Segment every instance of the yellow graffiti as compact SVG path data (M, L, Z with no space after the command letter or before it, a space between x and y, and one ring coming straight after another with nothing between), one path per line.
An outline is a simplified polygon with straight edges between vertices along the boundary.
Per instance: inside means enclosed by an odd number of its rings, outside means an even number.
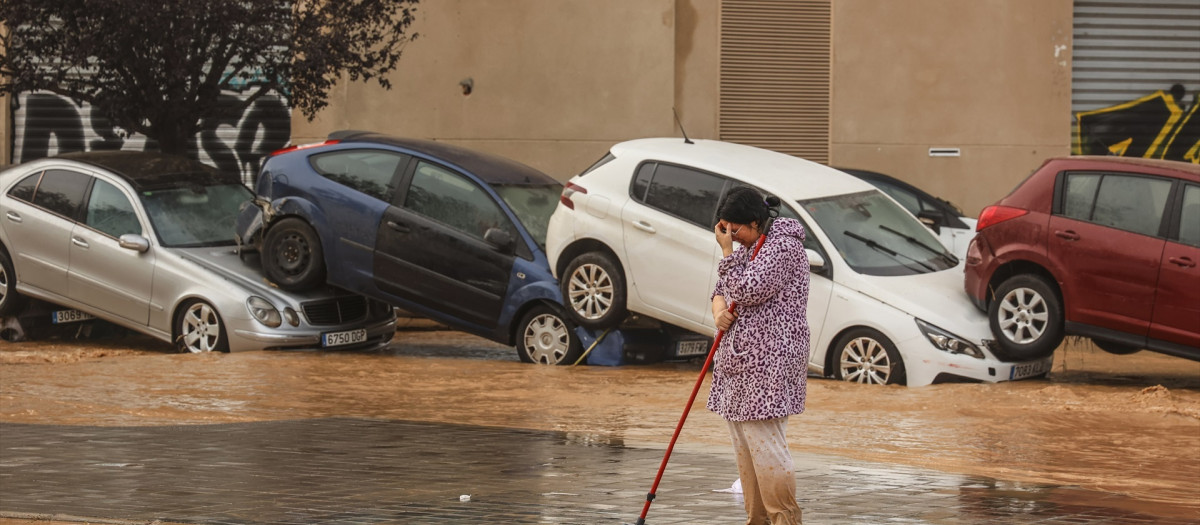
M1146 150L1143 156L1147 158L1162 157L1168 149L1164 142L1168 141L1169 136L1185 112L1177 105L1173 96L1164 90L1159 90L1153 93L1137 99L1117 105L1084 112L1076 113L1076 135L1077 139L1073 149L1076 155L1083 154L1083 140L1084 136L1083 123L1084 119L1089 116L1121 111L1160 98L1170 115L1151 144ZM1123 155L1133 141L1133 136L1125 140L1112 145L1108 149L1118 155Z
M1119 156L1123 156L1133 141L1132 137L1125 140L1112 145L1108 147L1108 149L1112 155Z
M1200 98L1192 104L1192 106L1189 111L1181 120L1174 133L1163 148L1159 157L1164 158L1174 142L1183 132L1187 123L1191 122L1195 118L1200 118L1197 114L1197 109L1200 108ZM1194 164L1200 164L1200 137L1184 154L1183 159Z
M1183 158L1188 161L1194 164L1200 164L1200 140L1196 140L1198 141L1184 154Z

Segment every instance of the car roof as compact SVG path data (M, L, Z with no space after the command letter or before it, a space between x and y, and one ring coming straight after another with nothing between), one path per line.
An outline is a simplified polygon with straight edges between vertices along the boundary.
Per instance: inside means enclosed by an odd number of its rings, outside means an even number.
M559 181L536 169L506 157L469 149L444 142L398 137L367 131L344 130L331 133L327 138L331 140L338 140L340 144L354 143L359 142L381 144L393 146L445 161L473 174L489 184L504 185L562 185Z
M187 185L241 184L240 175L224 172L195 160L184 157L154 152L128 151L93 151L58 155L44 160L66 160L91 165L108 171L124 179L137 191L166 188Z
M1200 176L1200 165L1181 161L1134 157L1109 156L1097 155L1079 155L1077 156L1058 156L1047 159L1045 163L1068 164L1064 169L1072 169L1072 164L1079 165L1085 165L1089 168L1095 168L1105 164L1113 167L1146 168L1163 172L1172 172L1193 180Z
M622 142L612 148L612 154L618 158L628 155L688 166L735 178L748 184L754 185L790 200L801 200L875 190L871 184L832 168L794 156L760 148L728 142L699 139L688 142L680 138L649 138Z

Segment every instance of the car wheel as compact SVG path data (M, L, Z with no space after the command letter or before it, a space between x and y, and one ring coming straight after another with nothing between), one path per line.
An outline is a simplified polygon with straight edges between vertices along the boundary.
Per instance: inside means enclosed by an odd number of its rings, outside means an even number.
M1093 343L1102 350L1108 353L1119 355L1127 355L1139 352L1143 349L1140 347L1124 344L1101 340L1093 339Z
M874 329L859 327L850 330L840 337L834 347L835 356L838 360L834 369L837 378L849 382L869 384L898 384L902 385L906 383L906 373L902 358L895 346L886 336Z
M574 321L585 328L594 329L603 329L613 327L620 323L626 316L626 291L623 274L610 255L602 252L588 252L578 256L567 265L560 285L563 297L567 302L569 312Z
M181 352L199 353L217 351L228 352L228 345L225 325L216 309L206 302L201 300L193 300L183 305L176 315L174 336L177 350Z
M319 237L309 224L301 219L292 217L281 220L269 228L265 236L261 256L263 267L268 278L282 289L290 291L304 291L315 287L325 281L325 268L322 248Z
M519 358L524 362L548 365L567 365L574 364L581 354L581 343L573 332L573 328L568 320L556 310L546 306L537 306L532 309L522 318L517 335L516 347Z
M988 311L990 328L998 343L997 357L1011 361L1039 359L1051 355L1061 342L1064 335L1062 308L1054 288L1042 277L1032 274L1021 274L1006 279L997 289Z
M24 305L24 296L16 290L16 274L11 260L6 250L0 249L0 316L12 315L18 313Z

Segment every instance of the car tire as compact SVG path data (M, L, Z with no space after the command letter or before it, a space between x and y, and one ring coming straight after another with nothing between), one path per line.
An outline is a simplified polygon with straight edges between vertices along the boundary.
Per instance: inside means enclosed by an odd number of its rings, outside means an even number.
M174 338L176 349L182 353L229 352L226 328L220 315L213 306L202 300L191 300L182 305L176 312L174 324Z
M1020 361L1038 359L1051 355L1064 338L1064 324L1062 307L1054 287L1044 278L1035 274L1018 274L1003 281L997 289L988 309L989 325L998 345L993 351L1001 360Z
M516 349L521 362L549 365L570 365L575 363L582 353L581 343L574 333L573 326L567 317L558 310L544 305L540 305L531 309L521 320L516 335Z
M25 297L16 290L16 273L10 257L5 249L0 248L0 316L4 316L13 315L20 312L25 304Z
M1143 349L1140 347L1103 340L1093 339L1095 346L1108 353L1116 355L1129 355L1139 352Z
M320 238L310 225L300 218L288 217L271 226L265 235L261 255L262 264L267 277L280 288L289 291L304 291L314 288L325 281L325 266Z
M870 384L893 384L902 385L906 384L906 370L902 359L893 342L877 330L864 327L858 327L845 332L837 341L833 348L835 361L833 368L835 378L843 381Z
M578 325L594 330L614 327L624 320L627 314L626 305L627 292L623 273L609 254L602 252L587 252L576 257L568 264L563 273L560 288L570 316Z

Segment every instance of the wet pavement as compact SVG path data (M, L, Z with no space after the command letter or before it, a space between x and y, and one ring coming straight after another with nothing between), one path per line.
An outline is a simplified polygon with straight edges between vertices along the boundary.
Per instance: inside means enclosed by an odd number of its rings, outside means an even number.
M200 524L274 524L455 523L556 524L633 523L639 515L662 456L662 448L630 446L593 435L478 426L355 418L312 419L205 425L118 427L0 424L0 517L29 519L161 521ZM797 486L806 524L1200 524L1200 516L1147 514L1142 505L1125 496L1064 486L1019 483L797 452ZM723 492L737 475L729 453L676 449L646 521L651 524L741 523L745 520L738 495Z
M0 343L0 525L46 525L45 519L79 523L634 523L699 368L699 361L622 367L544 367L518 363L513 349L458 332L410 328L399 332L388 349L366 352L250 352L234 354L174 355L147 338ZM797 463L798 493L808 524L1175 524L1200 522L1200 363L1147 353L1118 357L1078 344L1060 350L1049 379L997 384L945 384L919 388L879 387L816 379L809 381L809 411L789 424L789 442ZM738 496L721 492L737 477L723 421L704 410L704 394L695 403L649 515L648 523L743 523L744 516Z

